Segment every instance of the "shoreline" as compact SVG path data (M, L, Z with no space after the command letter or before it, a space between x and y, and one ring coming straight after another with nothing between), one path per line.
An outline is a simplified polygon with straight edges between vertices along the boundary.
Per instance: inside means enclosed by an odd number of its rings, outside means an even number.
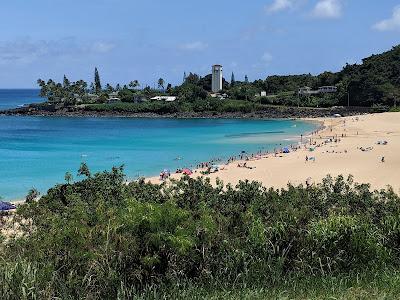
M341 107L323 108L301 107L279 106L266 106L254 111L246 112L221 112L215 111L193 112L177 112L160 114L152 112L144 112L138 113L126 111L110 110L99 111L87 110L83 107L67 107L56 109L50 105L44 109L33 104L24 107L0 111L0 116L25 116L48 117L80 117L105 118L110 117L133 118L163 118L186 119L259 119L311 119L327 117L337 114L344 116L351 116L374 112L373 108L363 107Z
M321 130L323 127L323 123L316 119L281 119L284 120L292 120L305 122L313 124L316 127L311 131L306 131L299 135L290 136L290 139L284 140L281 141L281 147L279 144L275 144L276 148L289 146L291 144L296 144L300 141L301 137L305 138L312 132ZM139 180L141 178L156 178L160 170L156 170L150 174L139 176L126 177L127 183ZM238 153L232 153L223 157L209 157L210 161L214 160L216 164L226 164L228 157L233 157L238 155ZM4 199L4 201L12 203L17 205L25 202L26 201L22 198ZM186 167L192 168L192 166L197 164L197 162L189 162L183 169ZM274 150L272 144L268 149L263 149L262 151L268 151L270 152ZM247 155L252 155L256 156L258 152L254 151L255 152L247 152ZM166 166L167 168L170 166Z
M228 164L224 160L215 164L225 165L225 170L205 176L210 178L213 183L218 177L226 184L230 183L235 184L240 180L258 181L267 187L279 188L286 187L289 182L295 185L305 184L308 178L312 178L312 183L318 183L329 174L336 176L342 174L346 176L351 174L355 176L355 182L371 184L372 188L377 189L386 188L387 185L391 185L397 193L400 189L400 182L396 182L390 174L397 174L397 170L400 169L400 160L395 160L395 164L384 164L390 169L388 173L382 169L378 158L385 156L393 160L397 150L400 151L400 113L383 113L379 114L367 114L338 118L300 118L300 120L316 124L319 137L310 133L305 133L303 137L309 145L309 138L320 143L332 136L348 135L336 144L329 143L317 147L316 151L310 154L303 142L302 149L286 154L280 153L279 157L273 157L270 153L265 155L259 160L247 160L248 164L255 170L239 169L236 164L246 162L246 160L236 160ZM160 184L159 176L146 176L144 180ZM380 139L389 139L389 145L377 147L376 142ZM305 163L304 158L309 155L316 156L316 162L311 163ZM368 146L377 148L364 154L358 148ZM197 177L203 169L196 168L192 176ZM363 156L373 161L373 164L365 164ZM171 178L179 179L181 174L172 173ZM361 132L359 136L354 135L356 130ZM21 199L15 199L10 202L21 202ZM343 128L343 122L347 123L348 127ZM383 128L377 133L375 132L377 128ZM378 150L384 150L381 154ZM355 118L360 120L355 122ZM133 181L138 179L128 179ZM280 174L287 173L287 175Z
M400 183L397 179L400 166L400 158L396 155L400 150L400 113L382 113L340 118L333 118L301 119L305 121L319 122L323 124L318 133L305 136L306 142L301 148L288 154L281 153L277 156L272 154L265 155L259 159L239 160L224 165L224 169L202 177L209 177L213 185L217 178L227 184L235 185L241 180L259 181L266 187L277 189L284 188L289 184L297 185L318 184L328 175L335 177L343 174L345 179L350 175L354 176L354 182L370 184L373 189L380 190L391 186L396 193L400 193ZM160 183L159 177L150 177L145 180L152 183ZM204 168L196 170L192 177L197 177ZM181 174L171 174L171 179L179 179ZM250 169L238 167L246 162ZM380 144L383 140L387 144Z

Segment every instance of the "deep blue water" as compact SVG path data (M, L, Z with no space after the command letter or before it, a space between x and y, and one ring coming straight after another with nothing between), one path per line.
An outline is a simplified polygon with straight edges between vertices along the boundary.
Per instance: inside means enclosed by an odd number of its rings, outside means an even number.
M131 179L141 176L157 175L164 168L174 170L178 167L189 167L203 161L217 157L225 159L242 151L254 152L260 149L272 149L282 144L294 143L302 133L314 130L314 124L299 121L285 120L273 120L269 121L253 120L205 119L189 119L185 120L167 119L106 118L26 117L2 116L0 120L0 195L6 199L19 199L24 197L29 189L34 187L43 192L54 184L63 182L65 172L69 171L75 176L81 162L86 162L93 171L100 171L124 164L127 176ZM13 106L13 101L9 98L7 106ZM177 156L183 159L176 160Z
M12 108L16 108L22 105L32 103L43 102L43 98L39 97L39 89L0 89L0 110L3 110Z

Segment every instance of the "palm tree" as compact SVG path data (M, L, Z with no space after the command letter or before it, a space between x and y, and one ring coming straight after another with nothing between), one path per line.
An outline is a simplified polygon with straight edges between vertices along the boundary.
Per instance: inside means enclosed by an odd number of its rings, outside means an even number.
M66 172L65 174L65 178L64 176L66 182L68 183L66 184L70 184L73 180L73 177L71 173L70 172Z
M86 163L82 162L78 171L78 176L84 175L84 176L88 177L92 176L91 175L90 171Z
M47 97L47 95L48 91L47 86L45 81L41 79L39 79L38 78L37 83L40 87L41 88L40 91L40 97Z
M135 88L140 86L140 84L138 80L134 80L129 83L129 87L133 88L134 90Z
M106 90L108 93L112 93L114 91L113 87L109 84L107 82L106 86Z
M161 87L164 91L164 84L165 82L163 78L159 78L158 81L158 86L159 90Z
M26 203L30 203L34 201L40 194L37 189L33 188L30 190L29 190L28 194L25 199Z

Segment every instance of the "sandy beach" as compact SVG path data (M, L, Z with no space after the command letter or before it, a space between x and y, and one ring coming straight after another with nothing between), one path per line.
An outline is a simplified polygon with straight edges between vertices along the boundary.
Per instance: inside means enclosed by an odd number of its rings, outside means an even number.
M296 185L309 183L309 184L321 182L324 177L329 174L333 176L342 175L346 176L353 175L356 183L369 183L373 189L381 189L391 185L396 192L400 192L400 182L399 178L400 164L400 113L383 113L337 118L320 118L312 120L321 122L324 128L317 133L303 138L303 143L300 149L287 154L281 153L275 156L274 154L264 155L260 158L243 161L235 161L224 166L222 170L206 176L214 183L217 177L225 183L235 184L242 180L254 180L262 182L264 186L278 188L285 187L289 183ZM148 178L153 183L160 183L159 177ZM200 170L196 170L192 177L200 176ZM238 167L238 163L242 165L245 161L248 168ZM181 174L172 174L171 178L179 178Z

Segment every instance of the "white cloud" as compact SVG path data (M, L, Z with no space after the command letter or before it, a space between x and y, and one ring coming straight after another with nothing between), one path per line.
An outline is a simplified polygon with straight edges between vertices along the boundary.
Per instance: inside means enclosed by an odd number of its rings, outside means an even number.
M397 6L393 9L393 13L391 17L391 18L383 20L377 23L372 27L375 29L381 31L387 31L396 30L400 30L400 5L398 6Z
M200 41L195 41L193 42L187 43L180 46L180 49L190 51L200 51L205 50L208 46L209 45L205 43Z
M289 9L293 8L293 0L274 0L271 4L266 6L265 8L267 12L272 13L273 13Z
M103 53L107 53L114 49L115 48L115 44L106 42L96 42L91 46L91 50L94 52Z
M0 64L15 63L24 64L31 63L39 59L45 58L47 59L56 57L57 58L68 56L79 56L98 54L104 54L109 52L116 47L112 43L101 41L80 41L74 38L66 38L55 40L33 40L28 37L22 39L18 39L11 41L0 41Z
M269 64L273 59L273 57L271 53L267 52L266 52L262 55L261 59L265 64Z
M338 0L322 0L318 1L313 10L312 13L313 16L319 18L339 18L342 14L342 3Z

